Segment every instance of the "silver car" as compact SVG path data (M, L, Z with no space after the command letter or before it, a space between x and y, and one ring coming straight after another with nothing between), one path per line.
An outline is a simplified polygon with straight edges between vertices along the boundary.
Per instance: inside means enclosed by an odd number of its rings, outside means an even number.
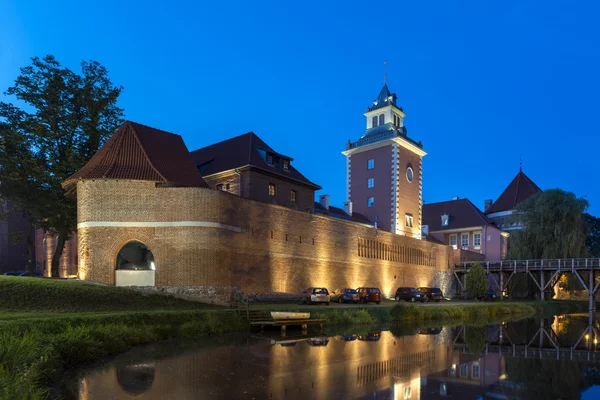
M328 290L325 288L308 288L302 292L303 298L303 302L307 304L324 303L329 305L330 301L330 296Z

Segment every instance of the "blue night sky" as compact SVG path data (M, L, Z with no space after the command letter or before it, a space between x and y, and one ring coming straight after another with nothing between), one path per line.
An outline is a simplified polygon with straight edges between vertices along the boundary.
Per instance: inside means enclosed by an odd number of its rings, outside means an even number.
M77 71L80 60L97 60L107 67L114 82L125 87L120 103L129 119L182 135L190 150L253 130L275 150L295 158L294 166L330 194L332 204L342 206L345 194L345 158L340 152L348 139L357 140L365 130L364 110L379 93L383 82L383 60L388 62L388 84L407 114L405 121L409 136L424 143L424 202L444 201L454 196L467 197L482 209L484 198L496 199L518 171L521 154L525 172L543 189L558 187L588 198L593 214L600 215L598 116L600 85L600 37L599 28L600 2L563 0L335 2L311 1L244 2L108 1L97 2L3 0L0 4L0 90L5 91L31 57L53 53L61 63Z

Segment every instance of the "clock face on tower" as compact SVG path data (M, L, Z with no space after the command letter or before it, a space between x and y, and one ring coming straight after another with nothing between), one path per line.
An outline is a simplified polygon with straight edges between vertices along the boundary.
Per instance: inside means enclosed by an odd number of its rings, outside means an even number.
M410 167L408 167L406 171L406 177L409 182L412 182L414 177L413 169Z

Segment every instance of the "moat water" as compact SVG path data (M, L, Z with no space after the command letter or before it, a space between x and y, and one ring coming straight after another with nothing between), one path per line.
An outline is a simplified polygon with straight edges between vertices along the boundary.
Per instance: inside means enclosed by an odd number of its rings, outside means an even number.
M300 332L288 331L288 337L281 337L278 332L229 336L192 341L171 341L137 348L115 359L79 372L64 385L63 396L68 399L94 400L119 399L336 399L410 400L427 399L600 399L600 354L597 334L599 326L586 315L571 315L538 320L533 319L476 327L471 326L414 328L406 327L389 330L360 327L330 327L325 334L310 334L302 337Z

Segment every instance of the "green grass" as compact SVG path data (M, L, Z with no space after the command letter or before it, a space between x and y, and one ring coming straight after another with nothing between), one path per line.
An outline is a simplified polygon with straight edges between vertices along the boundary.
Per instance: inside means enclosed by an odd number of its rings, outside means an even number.
M517 315L525 317L532 316L540 311L535 304L517 303L487 303L464 305L443 305L432 307L421 307L411 304L405 304L401 303L393 307L389 316L391 321L421 321L434 320L439 321L450 320L454 321L479 320L485 320L505 316Z
M58 280L42 278L0 276L0 314L4 311L29 312L89 312L147 310L160 310L205 309L218 307L155 294L143 294L127 289L93 284L80 281Z

